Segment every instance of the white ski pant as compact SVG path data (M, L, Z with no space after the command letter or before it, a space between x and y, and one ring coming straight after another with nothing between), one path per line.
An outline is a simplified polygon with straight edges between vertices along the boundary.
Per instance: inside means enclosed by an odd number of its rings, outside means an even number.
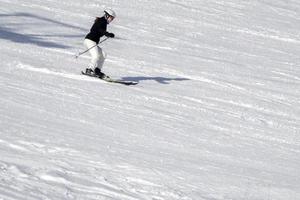
M94 70L95 68L99 68L101 70L103 66L105 59L105 55L102 49L98 46L97 46L94 45L98 45L96 44L97 43L89 39L85 39L84 41L84 45L87 49L92 48L89 51L89 52L91 56L91 60L88 66L90 68ZM92 46L96 46L95 47L94 47Z

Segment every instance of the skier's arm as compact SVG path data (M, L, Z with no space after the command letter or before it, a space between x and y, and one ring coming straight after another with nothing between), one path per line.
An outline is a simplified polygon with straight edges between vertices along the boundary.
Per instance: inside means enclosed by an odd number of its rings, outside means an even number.
M104 36L113 38L116 36L112 33L108 32L107 31L103 29L99 29L99 31L101 35L106 35Z
M107 32L104 34L107 38L108 37L114 38L115 37L114 33Z
M107 31L103 29L99 29L99 31L102 36L106 34Z

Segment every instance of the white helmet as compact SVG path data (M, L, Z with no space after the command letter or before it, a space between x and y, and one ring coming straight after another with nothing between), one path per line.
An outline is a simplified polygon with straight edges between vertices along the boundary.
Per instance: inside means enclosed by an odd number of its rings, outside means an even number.
M104 12L105 14L111 16L115 18L116 17L116 13L111 9L107 8L109 9L105 9Z

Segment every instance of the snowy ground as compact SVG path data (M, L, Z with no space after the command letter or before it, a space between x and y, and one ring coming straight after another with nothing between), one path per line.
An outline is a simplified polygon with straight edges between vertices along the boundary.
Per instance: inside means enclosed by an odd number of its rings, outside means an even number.
M0 200L21 199L35 200L47 199L56 200L61 199L136 200L300 200L300 2L295 0L218 0L214 1L184 0L89 1L79 0L0 0L0 196ZM100 15L105 5L114 8L119 16L109 27L109 31L114 32L118 37L107 41L102 45L108 56L103 70L112 77L138 81L137 86L125 86L106 83L79 74L89 61L88 54L75 61L74 55L83 49L82 42L96 15Z

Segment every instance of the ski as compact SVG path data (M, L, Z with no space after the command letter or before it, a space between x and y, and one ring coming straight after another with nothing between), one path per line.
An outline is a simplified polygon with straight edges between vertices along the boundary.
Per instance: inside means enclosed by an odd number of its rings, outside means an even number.
M112 83L116 83L126 85L134 85L138 84L138 82L132 81L126 81L117 79L113 79L109 77L101 78L98 76L94 74L89 74L82 71L81 72L82 74L88 76L100 79L104 81Z

